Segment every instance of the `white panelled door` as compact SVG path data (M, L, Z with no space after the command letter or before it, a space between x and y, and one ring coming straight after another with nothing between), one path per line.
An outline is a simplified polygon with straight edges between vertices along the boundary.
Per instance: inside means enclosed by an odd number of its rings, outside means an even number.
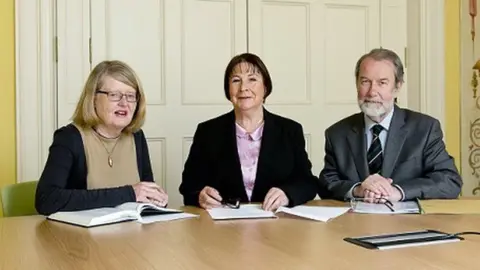
M147 119L144 128L148 141L155 178L170 194L170 206L179 206L183 201L178 191L184 160L188 153L194 132L198 123L231 109L223 93L223 72L232 55L246 51L246 1L230 0L232 1L176 0L144 0L140 1L122 0L91 0L92 66L106 59L117 59L127 62L137 71L145 89L147 102Z
M406 2L402 0L395 0L395 8L391 8L393 1L365 0L269 0L267 1L249 1L249 50L261 56L270 70L274 86L272 94L267 100L267 107L272 111L294 119L303 125L309 156L313 164L313 173L318 175L323 166L324 150L324 130L335 122L351 114L359 111L356 99L354 72L356 62L361 55L375 47L384 46L397 50L400 56L406 46ZM388 15L385 19L394 18L395 22L385 23L382 14L385 9ZM398 28L405 32L398 34ZM400 101L407 99L400 97ZM397 26L404 24L403 28ZM388 3L388 8L383 6Z
M90 68L106 59L117 59L127 62L137 71L146 91L147 105L147 119L144 129L147 136L156 181L168 190L172 208L181 205L182 199L178 191L184 162L190 148L192 137L198 123L231 110L231 105L223 95L223 73L228 62L234 55L249 51L257 54L265 61L273 80L273 94L267 99L266 106L270 111L293 119L303 124L309 154L314 167L313 171L317 176L323 165L324 131L331 123L358 111L354 80L354 66L357 59L372 48L382 46L395 49L401 56L406 45L406 0L300 0L278 1L243 0L100 0L90 1L90 6L82 0L57 0L57 30L59 46L58 77L58 126L67 124ZM399 99L401 105L406 105L406 96ZM88 32L91 37L91 50L89 50ZM91 67L89 63L89 51L91 55Z
M91 68L90 63L89 39L90 35L90 8L89 1L79 0L56 0L56 7L57 21L56 28L57 36L56 40L57 44L57 122L58 128L70 122L85 82L89 74Z

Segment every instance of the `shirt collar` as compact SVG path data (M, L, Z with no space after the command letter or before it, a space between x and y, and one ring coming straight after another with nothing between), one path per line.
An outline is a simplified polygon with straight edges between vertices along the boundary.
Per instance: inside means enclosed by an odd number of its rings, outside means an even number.
M379 124L387 131L388 131L390 126L395 108L393 107L392 109L380 123L377 123ZM374 125L378 124L372 120L367 116L364 113L365 127L365 131L368 132Z
M263 134L264 122L256 129L256 130L251 133L247 133L247 131L237 123L235 123L236 127L236 135L239 137L250 137L253 141L257 141L261 139Z

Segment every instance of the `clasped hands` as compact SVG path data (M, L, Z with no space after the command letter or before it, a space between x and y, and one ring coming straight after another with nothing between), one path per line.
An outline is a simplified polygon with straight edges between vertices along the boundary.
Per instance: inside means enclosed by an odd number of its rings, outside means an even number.
M365 202L376 203L382 203L384 199L386 199L392 202L399 201L401 200L402 196L399 189L392 185L392 178L385 178L378 174L374 174L369 176L359 185L354 188L353 193L354 197L363 197Z
M262 205L262 209L269 211L273 211L277 209L281 206L286 206L289 204L289 200L285 193L281 189L274 187L269 190L266 195ZM206 185L201 191L198 198L200 206L205 209L209 209L222 206L222 198L219 192L215 189Z
M147 203L151 203L156 205L160 207L165 207L168 203L168 196L166 192L159 186L153 182L144 182L142 181L132 186L134 190L137 202Z

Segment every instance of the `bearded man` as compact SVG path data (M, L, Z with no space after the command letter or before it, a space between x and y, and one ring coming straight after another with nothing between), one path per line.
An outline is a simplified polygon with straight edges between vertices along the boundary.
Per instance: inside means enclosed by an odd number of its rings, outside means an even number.
M387 49L374 49L360 58L355 66L355 74L358 102L361 112L343 119L329 127L325 132L325 152L324 167L319 176L319 195L341 200L347 200L358 198L371 203L383 203L387 200L392 202L419 199L454 199L459 195L463 183L452 158L445 149L441 127L438 120L430 116L398 107L395 101L404 81L404 69L401 60L396 53Z

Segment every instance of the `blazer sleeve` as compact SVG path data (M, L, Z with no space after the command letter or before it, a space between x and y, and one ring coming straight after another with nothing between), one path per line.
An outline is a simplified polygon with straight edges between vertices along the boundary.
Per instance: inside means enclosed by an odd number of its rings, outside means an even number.
M151 160L150 158L148 145L143 131L141 130L139 131L138 132L138 143L136 139L136 144L139 144L140 147L137 146L137 149L141 149L141 153L137 157L141 163L141 167L139 168L141 171L140 177L141 177L140 181L155 182L151 164Z
M338 170L337 158L334 151L329 134L328 129L325 133L325 150L324 167L321 172L319 176L319 194L321 198L322 196L321 192L325 195L322 197L332 197L338 200L345 200L347 194L355 185L360 183L353 180L343 179L346 177L342 177Z
M37 186L35 201L35 207L40 214L47 215L60 211L72 211L89 209L103 207L112 207L126 202L135 201L135 195L132 186L91 190L81 189L72 189L71 187L79 186L79 183L72 183L72 181L87 181L74 174L75 162L78 162L78 153L76 153L74 144L77 139L72 132L65 129L60 129L55 132L53 142L49 149L49 154L43 171Z
M443 134L439 122L435 119L431 126L423 156L423 160L425 171L423 177L418 178L403 182L397 183L404 192L405 196L404 200L409 200L417 198L426 199L452 199L457 198L460 193L462 185L462 180L457 170L452 157L447 152L443 140Z
M207 146L209 145L208 140L208 133L202 124L199 124L196 129L190 151L184 166L184 169L182 173L182 181L179 190L183 197L184 205L199 206L198 197L200 192L207 184L204 177L208 174L209 165L208 158L209 155Z
M310 200L314 199L317 193L317 187L318 179L312 173L312 165L308 157L308 155L305 149L305 142L302 125L298 124L292 127L292 136L291 141L294 148L294 158L295 162L294 171L291 181L288 183L278 187L283 190L289 199L289 207L291 207L305 203Z

